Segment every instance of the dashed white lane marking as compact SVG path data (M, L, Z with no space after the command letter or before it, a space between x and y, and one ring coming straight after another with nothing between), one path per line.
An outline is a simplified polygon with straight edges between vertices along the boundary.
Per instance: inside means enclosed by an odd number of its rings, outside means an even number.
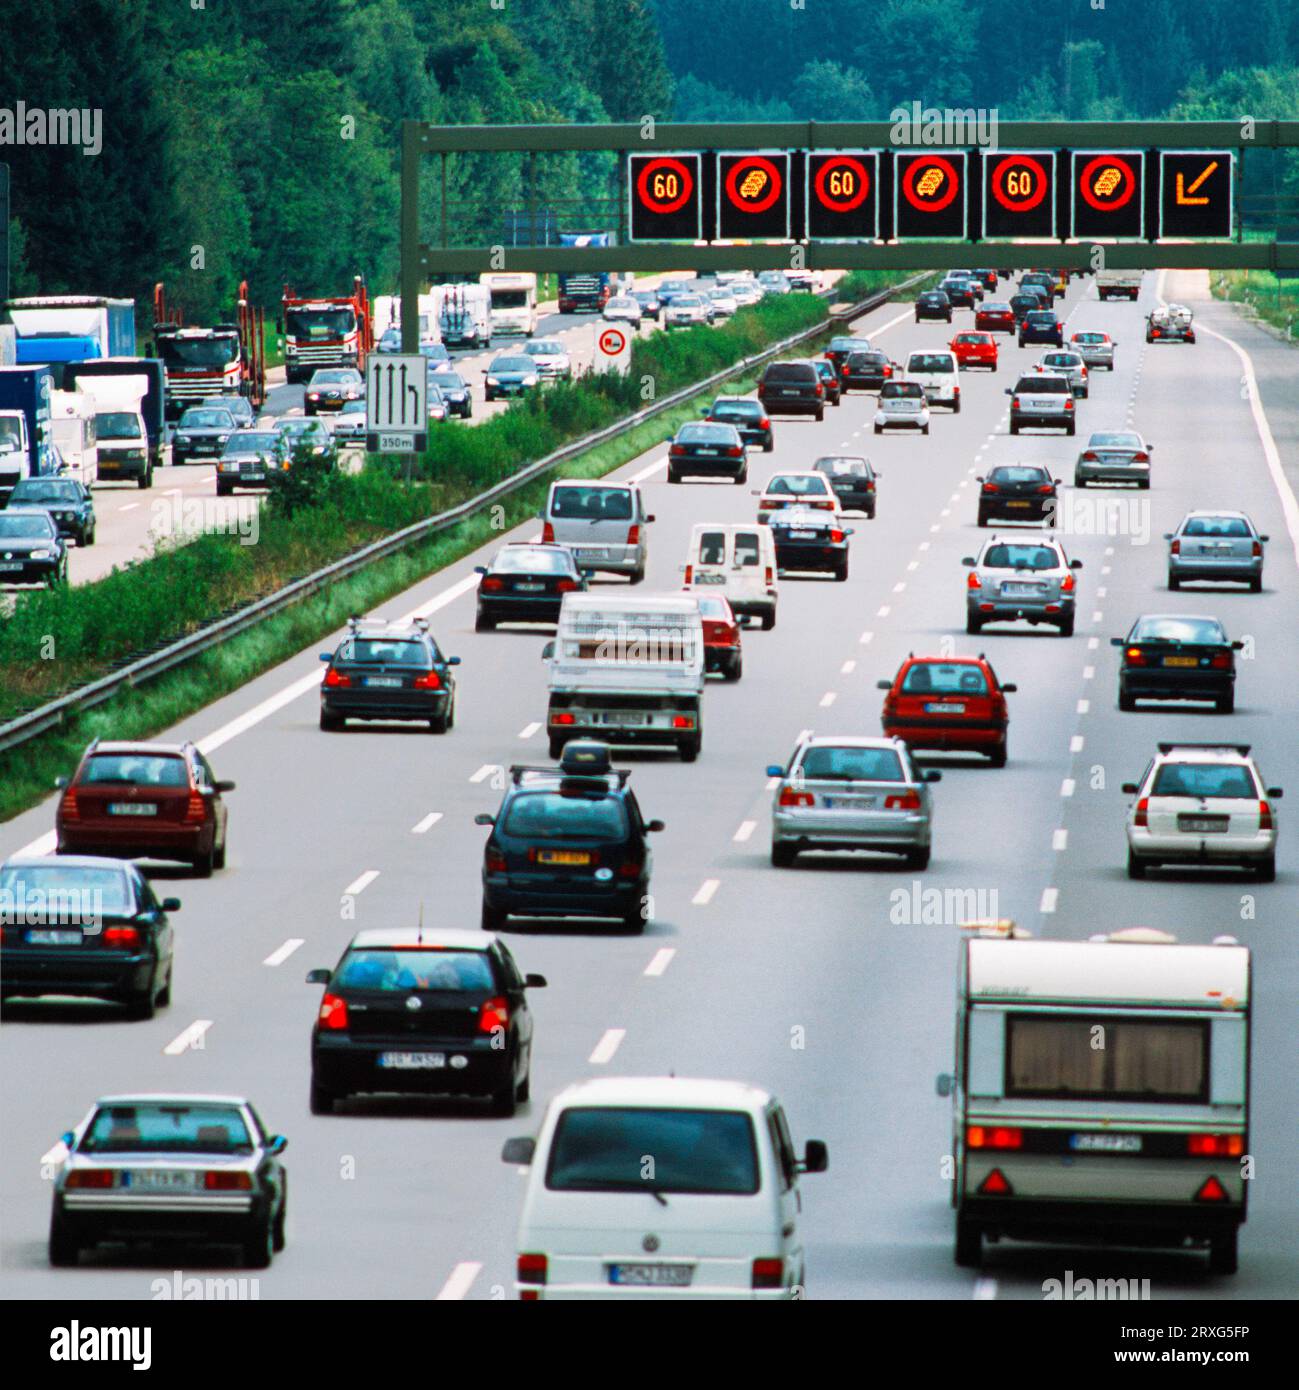
M1076 789L1076 781L1072 778L1067 778L1062 781L1060 792L1061 797L1072 797Z
M841 667L841 674L846 675L850 675L854 673L857 665L856 660L845 660Z
M524 740L532 738L542 727L540 722L532 722L525 726L518 734L519 739Z
M908 572L913 572L919 569L919 561L913 560L908 563Z
M137 502L131 502L119 508L119 511L124 513L138 508L141 504Z
M1093 636L1088 638L1087 647L1088 650L1096 650L1099 646L1099 637Z
M411 833L416 834L426 834L442 817L443 813L435 812L431 812L419 821L416 825L412 827Z
M182 489L178 487L164 489L162 495L167 496L177 496L181 494Z
M766 787L769 791L774 790L779 786L781 778L773 776L767 779Z
M658 950L643 972L645 976L654 977L662 976L675 954L675 949L665 947Z
M371 869L365 871L343 890L343 896L354 896L360 893L379 877L380 871Z
M1103 586L1096 589L1096 597L1100 599L1107 597L1107 588Z
M1074 754L1082 751L1084 746L1085 741L1083 735L1073 735L1070 741L1070 752Z
M712 899L720 885L720 879L707 879L700 887L692 899L692 905L706 906Z
M935 533L940 532L941 528L939 524L936 523L931 525L930 530L931 533Z
M1109 557L1114 554L1114 547L1109 545L1104 551L1104 556Z
M891 610L889 605L882 605L877 612L877 617L882 618L888 617Z
M67 1157L68 1151L66 1145L60 1140L40 1158L39 1163L42 1167L52 1164L61 1163Z
M859 645L868 645L873 639L873 631L864 631L859 638Z
M304 944L305 939L297 938L289 938L281 946L264 959L263 964L272 967L279 966Z
M950 508L945 508L940 512L940 516L945 517L949 517L951 514Z
M954 503L960 501L960 495L959 491L952 493L949 499L949 503Z
M1088 665L1083 668L1083 680L1090 680L1094 678L1095 674L1095 666Z
M928 541L924 541L919 544L918 549L923 552L928 551L932 544Z
M1076 712L1081 715L1089 713L1090 707L1090 702L1086 699L1081 699L1077 701Z
M988 1301L995 1300L997 1295L997 1280L987 1277L981 1277L976 1280L973 1291L972 1298L977 1301Z
M1112 570L1112 566L1107 565L1102 567L1101 572L1102 575L1106 575L1110 574Z
M824 694L820 702L820 708L828 708L833 705L837 697L836 692L831 691Z
M1053 831L1052 844L1053 851L1063 851L1067 848L1068 832L1066 829L1060 828Z
M1093 612L1092 619L1093 623L1098 623L1102 621L1104 616L1102 611L1097 610Z
M907 586L905 581L900 581L894 585L892 592L896 594L904 592Z
M747 842L751 837L758 823L752 820L745 820L738 828L733 836L733 842L740 843Z
M613 1057L626 1034L626 1030L619 1028L609 1028L603 1035L588 1059L589 1064L596 1065L607 1064Z
M163 1048L163 1054L171 1056L178 1056L191 1049L197 1047L208 1029L212 1026L212 1020L199 1019L185 1029Z
M464 1299L481 1270L483 1265L479 1262L465 1261L456 1265L436 1297L434 1301L456 1301Z
M482 782L492 775L497 769L497 765L485 764L476 770L468 779L472 783L477 784Z
M1043 890L1039 911L1044 914L1055 913L1057 905L1059 890L1053 887Z

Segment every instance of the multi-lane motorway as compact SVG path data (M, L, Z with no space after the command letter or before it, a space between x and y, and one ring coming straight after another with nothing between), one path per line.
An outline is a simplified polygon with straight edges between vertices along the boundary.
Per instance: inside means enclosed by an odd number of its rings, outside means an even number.
M1040 351L1003 339L999 373L963 375L963 413L936 412L929 438L871 435L874 396L852 395L823 421L779 421L775 453L752 456L752 483L834 451L865 451L883 472L877 521L855 518L851 581L783 580L777 629L746 632L744 680L707 690L703 756L690 767L656 754L626 755L644 812L668 823L655 845L654 918L640 938L588 926L509 931L519 965L550 980L532 999L536 1028L532 1099L512 1120L489 1119L473 1105L361 1103L330 1119L308 1114L308 1038L320 991L301 982L309 967L332 964L357 927L415 921L476 925L483 835L472 816L497 806L501 764L545 758L544 629L473 633L476 553L382 607L381 617L425 613L445 650L462 657L456 729L443 739L399 727L319 733L314 646L173 731L200 739L220 777L233 778L229 867L210 880L166 883L181 899L173 1004L150 1023L128 1022L107 1006L62 1001L8 1006L0 1046L5 1123L0 1137L1 1289L10 1298L143 1298L174 1256L99 1252L74 1271L47 1267L50 1150L98 1094L135 1089L247 1093L289 1141L289 1245L260 1279L262 1298L509 1297L523 1177L498 1159L504 1137L535 1131L548 1097L571 1080L602 1074L671 1073L751 1079L782 1096L797 1137L827 1140L831 1169L803 1186L809 1296L821 1298L1040 1298L1047 1277L1149 1277L1155 1299L1299 1296L1299 1217L1294 1173L1296 941L1293 905L1299 853L1283 802L1277 882L1200 871L1125 878L1122 783L1140 774L1159 738L1250 741L1268 781L1299 797L1299 748L1292 726L1299 588L1295 548L1241 361L1223 333L1252 353L1269 342L1226 310L1201 304L1199 344L1145 347L1141 323L1159 289L1148 274L1140 304L1099 304L1089 279L1071 285L1068 329L1107 328L1119 341L1117 365L1078 406L1080 435L1008 434L1005 388ZM1199 943L1229 932L1254 949L1253 1181L1236 1276L1209 1279L1201 1256L993 1245L982 1273L956 1268L943 1160L950 1150L950 1104L934 1095L934 1074L951 1069L958 906L970 902L1046 936L1070 939L1141 923ZM767 765L784 759L800 731L878 733L881 695L874 684L910 652L983 651L1012 682L1009 766L939 756L933 863L923 875L856 857L770 867ZM963 556L974 553L976 476L996 461L1047 461L1066 483L1086 431L1131 423L1157 443L1152 491L1124 496L1124 528L1098 535L1102 493L1066 497L1065 548L1083 561L1076 637L1005 628L965 637ZM1233 717L1169 706L1119 714L1110 638L1143 611L1213 612L1247 646ZM1272 538L1263 593L1166 591L1163 535L1191 507L1244 508ZM647 590L674 590L693 521L750 519L754 498L724 483L666 486L662 445L619 471L643 480L654 511ZM948 340L945 324L913 324L909 305L888 305L857 325L894 355ZM1263 420L1292 460L1299 416L1291 375L1261 372ZM50 847L53 801L0 828L0 851Z

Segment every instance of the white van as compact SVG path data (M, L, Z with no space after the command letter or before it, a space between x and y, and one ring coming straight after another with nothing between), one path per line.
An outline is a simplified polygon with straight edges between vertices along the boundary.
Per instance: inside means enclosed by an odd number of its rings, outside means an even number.
M905 368L904 380L922 383L928 403L944 405L954 413L960 413L961 397L958 362L951 351L916 350L909 355Z
M98 478L97 466L96 402L94 397L79 388L72 391L53 390L50 394L50 414L53 439L65 463L65 474L90 487Z
M790 1300L803 1296L804 1262L799 1174L826 1171L826 1145L809 1139L803 1159L797 1157L782 1107L768 1092L739 1082L661 1077L600 1079L569 1086L550 1103L538 1137L507 1140L501 1158L531 1168L518 1234L516 1289L521 1299L727 1299Z
M778 595L775 544L770 527L754 523L706 523L693 525L682 587L693 592L715 594L726 598L737 615L759 617L764 631L775 627Z
M639 485L630 483L566 480L553 482L540 518L544 522L542 541L570 545L580 570L625 574L633 584L643 581L647 559L647 524L655 519L647 512Z

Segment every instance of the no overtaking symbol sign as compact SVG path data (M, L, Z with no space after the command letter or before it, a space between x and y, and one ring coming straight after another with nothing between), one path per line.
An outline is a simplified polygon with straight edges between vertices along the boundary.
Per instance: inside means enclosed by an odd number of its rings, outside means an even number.
M595 365L595 371L607 371L612 370L625 374L630 366L631 344L631 333L629 329L612 326L605 326L597 329Z

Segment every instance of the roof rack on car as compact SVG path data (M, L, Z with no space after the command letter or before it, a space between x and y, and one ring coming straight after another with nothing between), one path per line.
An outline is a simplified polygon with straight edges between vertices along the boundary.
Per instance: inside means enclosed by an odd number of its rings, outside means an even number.
M1157 749L1162 755L1176 749L1227 750L1233 751L1244 757L1248 756L1251 750L1251 744L1237 744L1225 742L1194 742L1172 741L1157 743Z
M563 787L575 789L586 787L610 789L612 779L617 778L617 788L624 787L630 777L631 769L613 769L600 773L572 773L554 765L511 765L509 771L513 784L518 785L527 775L537 775L560 779Z

